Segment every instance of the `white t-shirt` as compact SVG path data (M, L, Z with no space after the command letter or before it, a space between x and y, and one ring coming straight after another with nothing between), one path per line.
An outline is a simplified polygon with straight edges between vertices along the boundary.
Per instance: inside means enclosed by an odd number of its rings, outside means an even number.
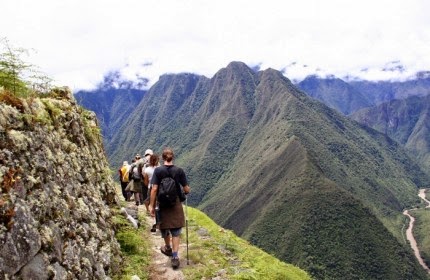
M148 182L149 182L148 189L151 185L151 182L154 171L156 167L151 166L147 166L149 167L146 167L144 171L145 173L146 174L147 174L149 179Z

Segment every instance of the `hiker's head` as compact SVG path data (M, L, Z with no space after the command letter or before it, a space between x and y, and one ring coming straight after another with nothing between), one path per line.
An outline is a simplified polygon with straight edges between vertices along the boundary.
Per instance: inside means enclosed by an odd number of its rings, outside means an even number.
M140 154L136 154L135 159L138 160L141 158Z
M174 154L172 149L170 148L165 148L163 151L162 155L162 159L165 161L170 162L174 159Z
M147 149L145 152L144 157L145 155L145 157L149 155L153 155L153 151L151 149Z
M149 165L152 166L157 166L159 161L158 155L154 154L152 154L149 159Z

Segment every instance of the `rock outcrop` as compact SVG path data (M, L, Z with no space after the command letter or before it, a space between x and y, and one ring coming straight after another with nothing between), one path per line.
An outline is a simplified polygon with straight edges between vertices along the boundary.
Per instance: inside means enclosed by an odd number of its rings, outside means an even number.
M18 98L0 89L0 279L105 279L117 272L121 261L120 248L114 236L111 207L118 203L95 115L77 105L70 91L66 89L57 90L48 96L24 98Z

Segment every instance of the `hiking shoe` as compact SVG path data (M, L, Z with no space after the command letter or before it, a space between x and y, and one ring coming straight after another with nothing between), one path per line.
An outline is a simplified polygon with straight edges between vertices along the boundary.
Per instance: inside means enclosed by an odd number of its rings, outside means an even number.
M150 231L152 232L156 232L156 224L154 224L151 229Z
M173 269L177 269L179 267L180 263L179 258L177 257L172 257L171 262L172 267Z
M162 246L164 247L160 247L162 248L160 249L163 254L167 256L172 256L172 248L170 247Z

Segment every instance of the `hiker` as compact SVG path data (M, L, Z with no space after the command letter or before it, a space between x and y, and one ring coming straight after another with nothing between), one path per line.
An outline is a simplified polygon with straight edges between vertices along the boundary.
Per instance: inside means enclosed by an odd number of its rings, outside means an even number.
M141 157L137 154L135 158L132 161L132 163L130 167L129 176L131 179L129 184L126 189L133 193L136 206L140 206L140 195L142 191L141 184L141 176L139 171L138 170L137 162L139 158Z
M141 200L141 204L144 204L148 214L150 213L149 208L148 185L149 183L144 181L144 172L146 167L149 166L149 160L151 155L153 155L153 151L151 149L147 149L145 152L144 156L139 162L140 167L142 171L141 170L142 180L141 185L142 189L142 193L140 198Z
M181 229L185 226L185 219L183 207L178 195L173 206L167 208L160 207L159 212L160 216L159 227L161 235L165 242L165 245L161 248L161 252L166 255L171 257L171 264L174 269L178 268L180 264L178 255L180 240ZM182 168L176 167L173 163L174 155L173 150L169 148L165 148L162 153L163 165L155 169L152 179L152 188L150 198L150 204L151 216L155 216L155 205L158 188L161 182L164 178L171 177L174 179L177 187L182 187L185 194L189 194L190 190L185 173Z
M119 177L121 186L122 194L125 200L128 201L129 199L129 192L125 190L129 182L129 170L130 166L128 163L128 161L124 161L122 166L120 167L118 171L119 173Z
M159 159L158 155L154 154L151 154L149 158L148 166L144 169L144 174L143 180L146 185L148 189L148 193L147 198L145 201L145 204L149 205L150 201L150 196L152 187L151 182L155 168L159 166ZM155 215L154 221L153 225L151 229L151 232L156 232L156 228L158 221L158 215Z
M150 156L154 154L153 153L152 149L147 149L145 152L144 157L146 165L147 164L149 164Z
M143 172L145 168L147 165L147 158L146 154L145 157L141 158L140 154L137 154L135 158L136 158L137 172L138 170L139 177L140 179L138 183L136 179L137 186L141 188L140 193L139 200L140 204L145 206L147 213L149 213L148 203L145 203L145 202L147 195L147 185L144 185L143 176Z

